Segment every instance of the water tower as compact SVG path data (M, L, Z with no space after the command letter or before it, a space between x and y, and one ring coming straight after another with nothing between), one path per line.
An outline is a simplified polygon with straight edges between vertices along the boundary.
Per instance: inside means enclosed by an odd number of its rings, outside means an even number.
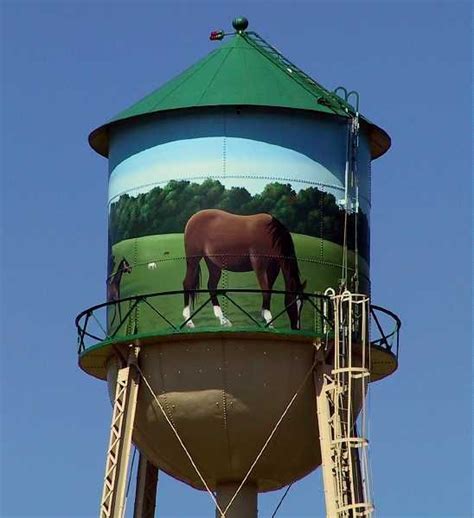
M284 488L322 465L327 513L331 517L371 516L373 508L368 478L364 404L368 383L391 375L397 368L399 318L389 311L370 304L370 162L386 152L391 142L386 132L359 114L359 95L340 86L334 93L321 86L254 32L248 31L246 18L236 18L230 34L214 30L210 40L227 40L190 68L91 133L89 141L93 149L109 160L107 301L83 311L76 320L79 334L79 366L88 374L107 381L113 410L100 517L122 517L132 441L140 452L135 505L135 517L154 516L158 469L197 489L208 491L215 504L217 516L229 518L257 517L257 493Z

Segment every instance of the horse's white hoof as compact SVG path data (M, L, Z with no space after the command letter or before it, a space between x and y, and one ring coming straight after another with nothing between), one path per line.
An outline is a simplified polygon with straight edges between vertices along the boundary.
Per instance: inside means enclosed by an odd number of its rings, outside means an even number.
M232 326L231 322L224 316L221 308L218 304L213 307L214 314L217 319L218 317L221 326L230 327Z
M272 323L271 323L273 319L272 315L270 311L265 309L266 310L262 310L262 317L267 325L265 326L268 328L269 328L273 329L274 327Z
M221 316L220 321L221 326L228 327L232 327L232 322L231 324L230 320L225 317L222 317Z
M195 325L191 320L186 323L186 327L191 328L195 328Z

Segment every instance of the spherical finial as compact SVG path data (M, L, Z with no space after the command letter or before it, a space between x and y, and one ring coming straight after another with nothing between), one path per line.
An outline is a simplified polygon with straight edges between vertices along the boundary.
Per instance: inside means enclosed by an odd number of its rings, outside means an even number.
M247 18L243 17L237 17L233 20L232 24L234 28L237 32L241 32L246 30L248 26L248 22Z

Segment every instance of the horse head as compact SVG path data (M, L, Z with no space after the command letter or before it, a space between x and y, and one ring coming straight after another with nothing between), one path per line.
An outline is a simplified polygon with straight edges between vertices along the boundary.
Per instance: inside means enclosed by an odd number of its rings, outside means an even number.
M121 271L123 273L131 273L132 271L132 267L125 258L122 258L122 259L118 268L117 271Z

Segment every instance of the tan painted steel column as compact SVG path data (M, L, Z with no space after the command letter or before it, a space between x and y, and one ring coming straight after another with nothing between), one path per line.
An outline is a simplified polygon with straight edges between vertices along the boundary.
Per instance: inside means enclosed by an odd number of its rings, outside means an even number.
M326 511L327 518L335 518L338 516L337 511L337 489L335 486L335 478L332 472L334 465L332 459L333 452L331 446L331 427L330 423L332 416L329 407L327 391L331 390L329 377L331 372L331 367L323 363L317 366L314 374L317 408L320 448L321 452L323 481Z
M116 388L107 457L103 490L100 508L100 518L122 518L124 513L126 485L133 427L135 416L139 382L139 376L136 366L138 359L139 348L131 345L127 365L119 370L117 374Z
M225 514L225 518L257 518L257 503L258 497L257 486L252 483L246 483L241 489L229 509ZM223 483L217 485L216 492L217 501L221 509L224 511L240 485L239 483ZM218 510L216 510L216 518L222 518Z
M155 514L157 485L158 483L158 468L149 462L141 452L138 466L134 513L134 518L154 518Z

